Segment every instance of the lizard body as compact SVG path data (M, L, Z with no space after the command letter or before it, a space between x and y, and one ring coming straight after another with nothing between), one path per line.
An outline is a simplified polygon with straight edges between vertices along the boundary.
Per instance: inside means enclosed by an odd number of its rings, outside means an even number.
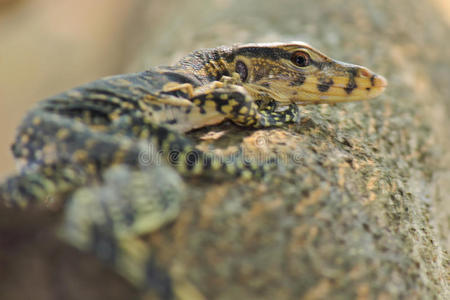
M386 80L363 67L339 62L329 58L305 44L298 43L249 44L233 47L222 47L197 51L184 58L174 66L161 67L138 73L108 77L86 84L43 101L29 113L20 127L13 151L16 158L23 161L22 165L47 165L60 162L62 154L65 160L79 162L73 155L78 150L88 149L88 143L92 148L96 141L87 137L101 132L108 136L125 136L136 139L147 139L151 134L151 127L163 126L172 132L184 132L230 119L238 125L257 128L282 125L299 119L296 104L321 103L334 103L368 99L379 95L386 87ZM87 132L69 147L63 140L68 138L67 133L73 134L74 128ZM263 109L271 101L279 106L290 105L290 109L283 113ZM262 108L257 105L258 101L263 102Z
M370 99L382 93L387 84L384 78L363 67L344 63L331 59L308 45L300 42L291 43L249 44L200 50L192 53L172 66L159 67L138 73L107 77L81 86L42 101L28 113L19 129L13 148L14 156L21 164L21 173L7 179L0 187L0 195L6 205L21 207L42 204L49 196L64 198L93 180L101 181L105 170L116 165L124 165L137 169L143 142L149 142L165 153L176 152L169 163L181 172L187 174L201 174L211 172L223 172L233 176L246 178L263 175L268 166L249 162L215 160L212 156L197 150L194 144L182 134L187 131L228 120L245 127L262 128L299 122L299 104L335 103ZM156 229L176 216L175 202L160 206L153 215L154 222L136 230L132 227L146 216L138 213L150 203L131 201L134 213L131 224L121 226L128 237ZM78 223L85 238L75 238L69 241L83 249L93 247L92 229L95 225L115 218L113 212L105 212L95 220L71 220ZM128 275L137 273L120 267L119 271L132 277L134 283L142 284L144 275ZM123 240L116 234L118 229L108 226L111 239ZM91 210L96 206L94 197L85 208ZM278 107L288 107L283 112ZM115 244L124 246L120 241ZM135 261L142 261L142 256Z

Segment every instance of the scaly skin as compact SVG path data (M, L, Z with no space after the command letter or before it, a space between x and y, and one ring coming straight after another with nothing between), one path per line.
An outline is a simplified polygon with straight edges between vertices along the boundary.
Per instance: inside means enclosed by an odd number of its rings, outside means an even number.
M127 216L132 224L124 227L118 222L107 225L112 220L122 220L121 210L105 210L94 218L83 217L89 211L98 209L95 196L89 192L88 181L101 184L106 170L113 166L125 166L135 170L140 167L139 158L146 144L151 143L165 155L178 153L168 162L182 173L198 175L223 172L231 176L249 178L263 175L271 163L263 165L238 160L224 161L196 149L194 144L182 134L187 131L228 120L245 127L264 128L298 122L300 118L298 105L324 103L335 103L370 99L382 93L387 84L384 78L363 67L334 61L305 43L250 44L194 51L173 66L159 67L139 73L107 77L78 87L40 102L25 118L19 129L13 148L14 156L22 165L20 174L10 177L0 188L0 195L6 205L20 207L45 204L48 199L66 199L78 189L84 187L85 199L91 199L71 209L67 222L73 225L68 232L76 232L75 237L67 240L81 249L97 249L98 233L93 234L95 228L109 228L108 237L116 247L114 260L106 259L136 285L146 285L145 271L137 263L148 259L148 252L130 250L130 245L139 244L135 236L156 229L176 216L179 200L172 199L164 205L159 205L153 215L154 221L142 222L145 215L139 213L154 204L157 199L139 200L129 199ZM133 224L148 224L134 231ZM106 208L121 205L105 202ZM283 112L277 108L287 106Z

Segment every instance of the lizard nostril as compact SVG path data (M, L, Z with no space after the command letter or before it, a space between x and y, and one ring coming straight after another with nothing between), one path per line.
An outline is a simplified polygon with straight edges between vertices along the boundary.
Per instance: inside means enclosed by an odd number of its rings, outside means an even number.
M360 75L361 77L365 77L368 78L372 76L371 72L366 69L361 69L360 71Z

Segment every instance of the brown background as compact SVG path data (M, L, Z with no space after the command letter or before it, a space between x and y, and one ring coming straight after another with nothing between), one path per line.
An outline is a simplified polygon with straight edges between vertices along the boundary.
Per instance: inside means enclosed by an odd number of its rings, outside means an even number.
M96 1L82 0L78 1L26 0L21 1L0 1L0 125L0 177L15 169L9 149L17 127L25 113L29 109L39 100L77 85L106 75L122 72L127 61L125 56L127 31L140 1L102 0Z

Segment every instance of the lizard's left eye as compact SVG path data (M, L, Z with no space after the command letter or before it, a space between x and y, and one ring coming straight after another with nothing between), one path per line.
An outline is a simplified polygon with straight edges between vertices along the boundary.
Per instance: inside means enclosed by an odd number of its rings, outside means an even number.
M311 61L310 57L308 53L304 51L296 51L298 52L294 52L291 57L291 61L296 65L300 67L306 67L310 65L310 61Z

